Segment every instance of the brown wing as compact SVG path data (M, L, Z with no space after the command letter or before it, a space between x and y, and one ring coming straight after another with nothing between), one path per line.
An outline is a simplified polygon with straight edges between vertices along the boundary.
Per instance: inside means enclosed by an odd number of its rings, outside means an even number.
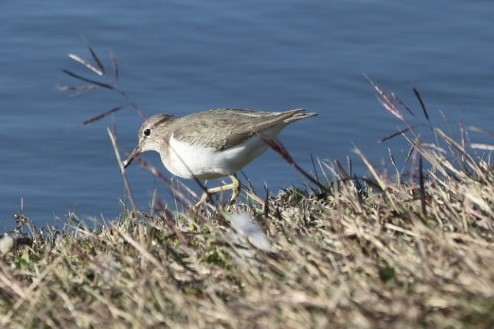
M179 140L200 145L206 145L220 149L224 149L236 145L256 133L278 124L288 122L306 117L301 109L284 112L266 112L238 109L215 109L207 111L196 113L178 119L175 123L179 125L175 130L174 137ZM297 115L301 117L288 120Z

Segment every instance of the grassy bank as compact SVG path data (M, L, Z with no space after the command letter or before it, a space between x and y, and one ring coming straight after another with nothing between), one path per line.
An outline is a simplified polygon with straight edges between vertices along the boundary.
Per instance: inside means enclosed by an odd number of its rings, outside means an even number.
M333 166L334 183L328 191L307 192L288 190L269 200L265 207L253 203L216 211L206 207L175 212L165 208L153 215L127 211L117 220L97 230L89 230L79 225L64 234L41 237L34 233L31 246L25 246L5 255L0 262L0 322L3 327L141 327L308 328L312 327L373 328L379 327L488 328L494 326L494 175L488 163L471 161L465 154L462 168L449 161L439 149L420 148L420 156L432 166L422 181L401 183L386 178L368 163L370 175L365 179L354 179L340 167ZM259 249L247 231L232 227L228 214L248 213L264 234L270 246Z

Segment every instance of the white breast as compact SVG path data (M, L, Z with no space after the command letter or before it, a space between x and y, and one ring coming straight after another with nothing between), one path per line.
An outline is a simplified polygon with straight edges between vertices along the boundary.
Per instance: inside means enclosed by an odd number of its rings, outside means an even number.
M193 145L174 139L172 135L169 142L170 151L167 157L162 154L162 160L167 169L174 175L185 178L191 178L194 176L200 179L213 179L233 174L242 168L266 150L267 146L258 136L252 136L241 144L231 148L219 151L212 148L198 145ZM274 137L282 129L275 132Z

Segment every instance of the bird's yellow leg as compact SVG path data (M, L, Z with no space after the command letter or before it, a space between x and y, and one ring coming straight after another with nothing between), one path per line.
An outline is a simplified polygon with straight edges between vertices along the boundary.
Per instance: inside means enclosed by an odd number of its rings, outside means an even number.
M236 176L234 175L230 175L229 177L232 181L232 183L223 185L220 186L207 189L207 192L204 192L199 201L196 205L197 206L205 202L209 195L215 194L221 192L232 190L232 196L230 202L231 203L232 203L236 200L240 193L241 187L240 182Z

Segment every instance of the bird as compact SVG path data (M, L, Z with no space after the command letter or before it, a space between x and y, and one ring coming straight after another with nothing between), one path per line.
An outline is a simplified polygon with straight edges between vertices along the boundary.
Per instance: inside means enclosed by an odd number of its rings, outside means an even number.
M269 147L263 139L275 139L284 128L293 122L318 115L314 112L308 112L301 108L278 112L271 112L243 109L218 108L194 113L184 116L178 116L162 113L153 115L145 120L140 127L138 135L138 144L122 164L125 170L141 153L148 151L154 151L158 152L164 165L169 172L176 176L187 179L209 180L229 176L232 182L224 185L207 189L196 206L205 201L210 195L224 191L232 190L231 204L235 201L239 194L241 186L236 174L241 169L263 153Z

